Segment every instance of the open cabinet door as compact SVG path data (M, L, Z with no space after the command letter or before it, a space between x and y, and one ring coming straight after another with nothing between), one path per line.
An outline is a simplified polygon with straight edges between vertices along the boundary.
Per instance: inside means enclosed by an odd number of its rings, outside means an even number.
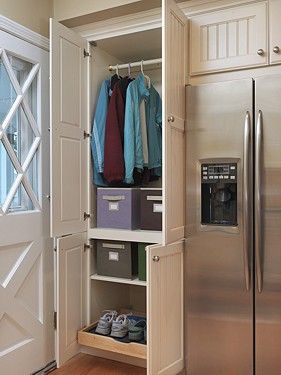
M50 63L51 101L50 105L51 109L51 153L50 157L51 169L51 236L54 237L86 231L86 223L84 219L84 213L86 209L87 184L86 180L87 162L87 149L84 137L87 122L86 83L87 64L84 55L86 43L79 35L60 24L51 18L50 22L51 44Z
M163 117L164 139L164 179L163 183L164 189L164 244L176 242L184 237L185 207L185 141L184 137L185 127L185 84L186 62L186 18L176 4L174 0L163 0L162 6L163 28L162 42L163 48Z
M86 267L86 254L84 250L84 246L86 238L86 234L76 234L57 239L57 266L56 295L57 320L56 341L56 360L59 367L79 352L80 348L77 342L77 332L85 326L85 307L86 299L85 295L86 287L85 283Z
M157 245L147 247L147 268L148 272L147 293L148 325L148 375L176 375L183 369L184 365L183 337L184 333L183 320L183 260L184 240L176 243L162 247Z

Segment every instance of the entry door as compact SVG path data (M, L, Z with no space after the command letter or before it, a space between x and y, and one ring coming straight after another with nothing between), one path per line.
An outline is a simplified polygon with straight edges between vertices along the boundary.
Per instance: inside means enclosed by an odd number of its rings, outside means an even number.
M163 31L162 43L163 53L163 107L164 151L164 174L163 183L164 205L163 225L164 231L164 244L172 243L184 238L185 212L185 115L185 75L187 71L186 60L186 50L187 46L186 29L186 17L178 7L174 0L162 0L162 7Z
M48 52L41 49L3 31L0 31L0 229L0 373L9 375L30 374L46 366L54 357L53 302L53 258L52 243L49 237L49 201L47 197L49 193L48 174L48 122L49 118L48 105Z
M164 246L155 245L147 247L147 268L148 272L147 289L148 341L148 360L147 365L148 371L148 375L176 375L184 368L184 352L183 348L184 326L183 321L184 317L183 312L183 255L185 243L184 240L170 245Z

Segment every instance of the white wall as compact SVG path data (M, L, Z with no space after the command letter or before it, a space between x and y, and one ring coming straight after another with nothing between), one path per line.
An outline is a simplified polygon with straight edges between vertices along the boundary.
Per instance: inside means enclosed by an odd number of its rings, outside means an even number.
M36 32L45 36L48 36L49 22L49 17L52 17L53 13L53 0L0 0L0 14L9 18L14 21L19 23L26 27L27 27Z
M79 0L53 0L54 6L54 17L59 20L65 20L97 12L116 7L126 5L132 3L136 3L141 1L139 0Z

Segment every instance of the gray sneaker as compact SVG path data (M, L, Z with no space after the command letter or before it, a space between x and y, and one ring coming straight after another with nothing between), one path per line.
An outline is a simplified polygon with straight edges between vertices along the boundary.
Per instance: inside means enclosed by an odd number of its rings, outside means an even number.
M118 315L116 311L112 310L104 310L100 318L97 326L95 332L102 335L109 335L111 331L113 321L117 316Z
M124 338L128 333L129 324L129 320L126 314L121 314L114 320L112 324L111 335L113 337L120 338Z
M130 320L129 329L129 340L139 342L145 340L146 342L146 336L145 332L146 328L146 321L144 320L135 321L134 319Z

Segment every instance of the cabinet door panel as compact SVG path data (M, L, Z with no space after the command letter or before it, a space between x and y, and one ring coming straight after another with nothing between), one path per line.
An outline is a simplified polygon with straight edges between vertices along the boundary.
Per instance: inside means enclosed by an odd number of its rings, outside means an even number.
M163 91L163 105L164 141L164 179L163 183L164 189L164 244L171 243L184 238L184 227L185 177L185 143L184 138L185 116L185 88L186 58L185 48L186 46L186 19L173 0L163 0Z
M281 4L280 0L271 0L269 3L269 8L270 14L269 18L270 22L270 42L269 46L270 54L270 63L272 64L281 63L281 24L280 20L281 8Z
M78 330L82 329L85 324L85 299L84 292L86 288L85 273L86 275L86 253L84 252L85 234L76 234L57 239L57 256L56 261L57 275L56 296L57 300L56 304L57 312L56 350L56 358L59 367L75 355L80 351L80 347L77 342L77 334Z
M183 258L184 240L164 247L156 245L147 247L147 260L148 280L147 297L148 319L148 375L172 375L177 374L184 368L183 339L184 330L183 325Z
M87 163L86 155L87 149L84 139L84 131L86 127L87 110L86 105L86 60L84 56L84 50L86 43L82 38L56 21L52 19L50 24L51 34L51 123L50 127L51 131L51 228L51 237L82 232L86 230L86 223L83 218L86 210L86 195L87 191L86 174Z
M268 65L268 44L267 40L268 36L267 21L267 2L259 2L261 3L240 6L229 9L212 12L192 17L190 23L190 48L191 64L190 71L191 75L202 74L216 71L238 69L254 66ZM261 49L264 53L260 55L256 52Z

